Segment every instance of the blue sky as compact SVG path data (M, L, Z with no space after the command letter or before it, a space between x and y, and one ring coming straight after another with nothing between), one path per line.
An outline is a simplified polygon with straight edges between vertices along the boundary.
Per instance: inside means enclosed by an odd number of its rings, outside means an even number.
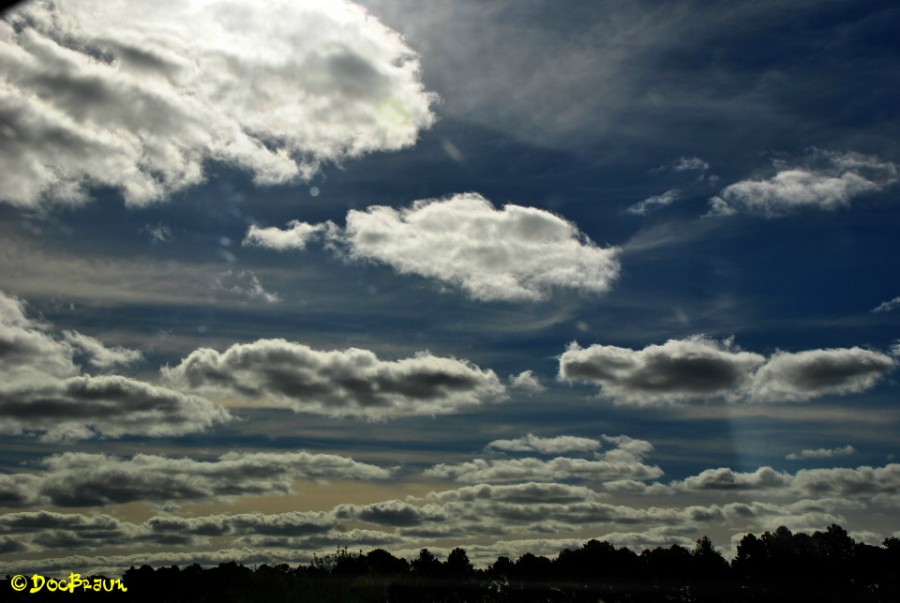
M20 4L0 21L0 241L0 559L7 570L116 571L138 563L307 562L314 552L379 547L401 554L463 546L477 563L527 551L550 555L594 537L635 548L690 542L707 533L724 553L747 531L823 529L835 521L866 543L898 535L897 392L900 292L897 285L898 221L897 7L887 2L409 2L159 2L103 8L91 0Z

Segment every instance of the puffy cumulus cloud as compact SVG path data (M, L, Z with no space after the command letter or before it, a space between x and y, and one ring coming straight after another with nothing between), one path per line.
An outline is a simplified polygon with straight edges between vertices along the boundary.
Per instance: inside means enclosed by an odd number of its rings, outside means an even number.
M0 482L0 495L7 503L18 505L50 504L63 507L84 507L136 502L165 504L218 499L239 496L290 493L293 481L316 479L385 479L391 474L388 470L341 456L301 452L287 453L229 453L210 461L149 455L137 455L127 459L103 454L70 452L48 457L41 461L42 471L38 473L4 475Z
M750 371L764 362L764 357L753 353L735 350L729 341L720 343L702 336L694 336L683 340L670 340L662 345L651 345L641 350L602 345L594 345L582 350L575 342L560 357L559 378L566 381L594 383L601 386L604 394L612 398L618 403L645 406L684 400L732 396L735 390L750 384Z
M872 313L876 313L889 312L894 310L900 306L900 295L888 301L883 302L876 307L871 310Z
M480 484L445 491L429 493L424 499L444 503L453 502L468 503L483 500L525 504L534 503L564 503L591 500L598 498L598 493L592 489L582 486L549 482L527 482L525 483L508 485Z
M847 446L828 449L823 448L815 449L805 449L798 453L791 453L785 456L786 460L819 459L831 458L851 455L857 452L855 448L850 445L845 445Z
M82 376L74 360L77 353L85 355L93 366L103 368L140 359L140 353L124 348L109 348L94 338L72 331L64 332L62 338L54 338L49 325L27 318L20 300L0 292L0 434L43 433L42 438L49 441L85 439L96 436L119 437L126 435L170 436L196 432L233 419L228 411L205 399L118 375Z
M519 438L494 440L485 447L514 452L529 452L533 451L545 454L552 454L573 451L591 451L599 449L602 445L600 441L595 439L573 436L539 437L529 433L525 436Z
M118 364L130 364L142 359L141 351L120 347L107 347L98 340L94 338L75 331L62 331L63 339L87 357L90 364L97 368L106 369Z
M445 199L416 201L411 207L399 210L384 206L372 206L363 211L348 211L343 237L351 258L385 263L401 274L416 274L460 287L470 298L487 301L534 301L545 299L553 287L573 289L595 294L607 291L619 274L618 248L600 248L581 233L575 225L558 216L541 209L510 204L498 211L487 199L476 193L464 193Z
M278 1L262 5L247 1L224 3L167 0L141 5L90 0L78 2L31 1L8 12L0 24L0 124L3 201L30 208L45 202L82 203L92 185L120 188L128 204L143 205L205 180L203 164L210 159L225 162L252 173L257 184L279 183L312 176L323 162L409 146L435 119L430 109L435 97L423 90L417 57L399 35L349 1L306 0L302 2Z
M176 366L163 368L164 378L174 386L215 396L219 395L249 401L265 400L300 411L318 413L330 416L357 416L375 419L406 415L444 414L502 399L506 396L505 388L493 371L481 369L466 361L424 353L396 361L382 361L371 351L354 348L344 350L320 351L301 344L280 339L233 345L223 353L207 348L197 349Z
M288 223L288 229L280 229L276 227L260 227L256 225L251 225L242 243L245 246L257 246L282 251L294 249L303 250L308 243L324 233L335 231L336 225L330 222L314 224L293 220Z
M897 361L890 356L877 352L855 347L851 348L812 350L796 353L778 352L753 376L752 395L754 400L763 402L778 401L805 401L818 396L848 394L867 390L896 368Z
M624 436L613 437L603 436L607 442L621 444L620 447L601 454L596 453L594 459L559 457L548 460L533 458L499 459L478 459L457 464L438 464L424 471L425 476L471 483L488 483L519 482L532 480L550 482L557 480L577 479L590 481L637 480L656 479L664 474L659 467L645 464L642 458L654 448L649 443ZM583 438L536 438L530 435L518 440L502 440L490 443L489 448L499 441L501 449L537 450L543 452L568 449L584 449L589 442L598 447L599 442Z
M773 217L784 215L801 208L813 208L825 210L834 210L849 206L854 198L882 190L896 183L898 179L897 165L874 157L851 152L844 153L817 149L813 149L802 166L788 167L782 162L775 162L776 174L769 179L759 180L745 180L729 185L710 201L710 215L722 215L747 212Z
M546 389L540 382L537 376L531 370L527 370L515 375L510 375L509 382L511 387L533 393L539 393L545 391Z
M670 189L659 195L652 196L627 208L625 212L637 215L644 215L656 209L670 205L681 198L681 192L677 189Z
M793 353L777 352L767 359L762 355L736 349L731 340L717 342L700 335L680 340L670 340L662 345L651 345L639 350L603 345L594 345L583 349L574 342L560 357L559 379L571 382L584 382L599 385L603 395L620 404L648 406L691 400L725 399L730 401L773 402L805 401L815 397L863 392L896 368L896 360L885 354L860 348L819 349Z

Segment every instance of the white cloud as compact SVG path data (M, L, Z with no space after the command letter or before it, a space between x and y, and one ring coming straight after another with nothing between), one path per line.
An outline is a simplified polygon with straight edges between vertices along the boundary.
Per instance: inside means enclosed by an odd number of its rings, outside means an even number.
M688 157L682 156L672 165L671 169L676 172L695 171L699 171L704 172L708 170L710 166L709 163L695 156Z
M883 302L876 307L871 310L872 313L890 312L894 310L900 306L900 296L898 296L889 301Z
M814 149L806 161L807 165L789 168L782 163L776 162L777 173L769 179L759 180L745 180L729 185L710 201L710 215L724 215L742 212L758 213L770 217L780 216L805 207L832 210L849 206L854 198L869 193L880 191L898 181L898 171L896 165L873 156L867 156L856 153L844 153Z
M660 195L652 196L627 208L625 212L637 215L644 215L656 209L670 205L679 199L682 193L677 189L670 189Z
M371 351L354 348L344 350L320 351L301 344L280 339L233 345L223 353L207 348L196 349L176 366L162 369L163 377L175 387L250 402L261 400L288 407L300 412L310 412L333 416L357 416L375 419L406 415L446 414L506 398L506 390L493 371L482 369L468 362L450 357L438 357L426 352L396 361L382 361Z
M533 393L539 393L546 390L532 370L527 370L515 375L510 375L509 380L511 387Z
M212 283L212 288L216 290L230 293L242 298L261 301L268 303L276 303L282 300L277 293L269 292L263 287L256 274L250 270L227 270L216 277Z
M417 56L398 35L354 3L336 0L213 3L166 0L140 5L85 0L80 2L29 2L10 11L0 23L0 109L3 124L0 163L3 167L1 199L18 206L35 207L45 202L76 204L85 201L90 186L108 186L120 189L129 205L143 205L203 181L206 160L222 161L251 172L258 184L280 183L312 176L320 164L379 150L393 150L413 145L420 130L434 123L430 109L435 97L422 89Z
M860 348L819 349L792 353L778 351L767 359L762 355L735 349L731 341L719 343L699 335L681 340L670 340L662 345L650 345L641 350L596 344L583 350L574 342L560 357L559 378L570 382L585 382L599 385L603 394L620 404L648 406L691 400L718 399L759 403L805 401L819 396L856 393L868 390L897 367L897 361L885 354Z
M685 400L724 397L732 396L737 389L747 386L750 382L750 371L764 362L764 356L732 349L730 342L716 342L701 335L682 340L670 340L662 345L651 345L641 350L601 345L594 345L584 349L573 343L561 356L559 378L568 381L590 382L600 385L604 394L619 403L646 406Z
M602 445L599 440L588 438L572 436L560 436L545 438L528 434L520 438L505 440L494 440L485 447L514 452L523 452L534 451L547 454L575 451L589 452L599 449Z
M251 225L243 241L243 246L258 246L282 251L292 249L305 249L306 245L318 235L328 228L329 223L312 225L298 220L294 220L288 223L289 228L283 230L276 227L270 227L262 228L255 225Z
M118 364L128 364L133 363L141 359L143 354L139 351L121 347L107 347L95 338L80 333L76 331L63 331L63 339L84 354L88 356L90 364L98 368L105 369Z
M349 211L343 236L352 258L382 262L405 274L417 274L461 287L470 297L480 300L535 301L547 298L550 287L560 287L595 293L606 292L619 274L618 249L599 247L580 233L575 225L545 210L509 204L499 211L485 198L475 193L465 193L445 199L416 201L410 208L398 210L383 206L371 206L365 211Z
M841 456L854 455L857 451L852 445L828 449L823 448L815 449L805 449L798 453L791 453L785 456L786 460L819 459L831 458Z
M871 388L881 379L896 368L897 361L882 353L855 347L851 348L813 350L794 353L776 352L753 377L752 398L756 401L766 402L775 401L805 401L812 398L827 395L840 395L864 391Z

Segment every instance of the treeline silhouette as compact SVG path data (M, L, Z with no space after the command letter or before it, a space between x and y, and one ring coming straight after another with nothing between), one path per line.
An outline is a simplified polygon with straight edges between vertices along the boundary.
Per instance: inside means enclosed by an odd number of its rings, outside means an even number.
M759 535L744 535L730 564L705 536L690 550L677 544L636 553L625 547L618 548L605 541L589 540L578 550L564 550L554 559L527 553L514 561L502 555L486 569L475 569L464 550L456 547L443 562L425 548L410 562L381 549L355 554L345 549L314 559L309 566L261 565L252 569L231 561L206 570L195 564L185 567L131 567L121 578L128 592L40 592L33 594L13 591L10 575L0 587L0 599L11 601L63 600L67 601L202 602L423 602L589 602L825 601L900 602L900 538L887 538L880 547L855 542L840 525L831 525L824 532L794 533L784 527Z

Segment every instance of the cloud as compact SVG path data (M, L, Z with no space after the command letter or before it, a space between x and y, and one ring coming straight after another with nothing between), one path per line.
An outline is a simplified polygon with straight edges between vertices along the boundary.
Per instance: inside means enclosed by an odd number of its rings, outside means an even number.
M141 351L118 347L108 348L97 339L74 331L62 331L63 339L88 357L89 362L92 366L102 369L106 369L118 364L130 364L142 359Z
M894 310L900 306L900 296L898 296L889 301L883 302L876 307L871 310L872 313L876 313L889 312Z
M600 248L578 231L575 225L545 210L509 204L499 211L486 199L477 193L466 193L439 200L419 200L408 208L398 210L384 206L371 206L364 211L351 210L347 215L343 240L348 245L350 258L383 262L403 274L416 274L460 287L471 298L484 301L537 301L547 298L552 287L566 288L597 294L606 292L619 275L618 248Z
M233 417L223 408L202 398L117 375L83 376L74 362L76 350L86 355L92 365L102 368L138 360L140 353L123 348L108 348L94 338L72 331L65 331L61 340L53 338L49 325L27 318L21 301L0 291L0 432L7 434L42 432L42 438L49 441L85 439L97 436L120 437L125 435L170 436L202 431L216 424L232 421Z
M572 436L560 436L545 438L529 434L519 438L507 440L495 440L489 443L485 448L493 448L497 450L516 452L528 452L533 451L548 454L575 451L589 452L599 449L602 445L600 441L595 439Z
M791 453L785 456L786 460L819 459L831 458L841 456L848 456L857 452L853 446L847 444L847 446L829 449L820 448L818 449L805 449L798 453Z
M752 398L756 401L766 402L775 401L803 401L826 395L839 395L862 392L871 388L881 379L896 368L897 361L882 353L855 347L851 348L813 350L795 353L776 352L754 376L752 387Z
M671 170L675 172L696 171L706 172L710 166L706 161L694 156L688 157L682 156L671 166Z
M573 342L560 358L559 378L571 382L587 382L600 385L604 394L619 403L642 406L660 404L691 399L704 399L731 396L736 389L747 386L750 382L750 371L764 362L764 357L757 354L734 350L729 342L720 343L699 335L683 340L670 340L662 345L652 345L640 350L612 346L596 345L583 349Z
M851 152L845 153L813 149L806 161L807 165L789 168L780 162L776 162L777 174L766 180L745 180L729 185L710 201L710 215L726 215L741 212L755 213L771 217L777 217L805 207L827 210L849 207L854 198L885 189L898 181L898 170L895 164L883 161L874 156L867 156Z
M306 245L318 235L329 228L330 223L318 224L314 225L297 220L293 220L288 223L289 228L284 230L274 227L261 228L255 225L251 225L243 241L243 246L256 246L283 251L293 249L304 250Z
M715 490L752 490L771 488L779 488L787 486L791 483L792 476L785 472L779 472L769 467L763 467L749 473L736 472L729 468L706 469L698 475L689 477L681 482L676 483L676 487L686 490L694 491Z
M527 370L515 375L510 375L509 380L510 386L514 388L523 390L532 393L539 393L546 390L532 370Z
M301 412L310 412L332 416L355 416L375 419L407 415L446 414L505 398L506 390L493 371L483 370L469 362L449 357L439 357L426 352L396 361L382 361L371 351L354 348L343 350L321 351L280 338L233 345L223 353L207 348L195 350L174 367L165 367L162 372L166 381L178 388L247 401L265 400Z
M670 189L660 195L652 196L642 201L627 208L625 212L637 215L644 215L656 209L670 205L681 197L681 192L677 189Z
M50 504L62 507L86 507L135 502L166 504L194 501L218 500L237 496L283 494L290 493L293 481L324 479L383 479L391 476L389 471L376 466L358 462L348 457L303 452L271 453L228 453L210 461L139 454L127 459L104 454L69 452L44 458L40 463L44 471L13 482L23 474L6 474L7 487L0 490L7 493L4 498L19 505Z
M593 460L576 458L558 457L548 460L533 458L499 459L479 459L454 465L448 464L437 464L422 473L426 476L472 483L498 483L534 480L547 482L571 479L595 481L629 480L646 480L659 478L663 473L659 467L646 465L642 459L654 449L649 442L633 439L626 436L611 437L603 435L604 441L618 445L616 448L602 454L596 454ZM587 445L592 444L592 450L601 445L598 441L566 436L555 438L536 438L530 435L518 440L501 440L492 442L487 446L508 450L536 450L543 453L567 450L588 450Z
M255 273L250 270L227 270L215 278L211 285L213 289L229 293L245 299L262 301L268 303L276 303L282 300L277 293L269 292L263 287Z
M142 7L89 0L74 3L30 2L9 11L0 23L0 121L5 124L2 132L3 200L21 207L37 207L46 202L73 204L84 202L91 186L117 187L129 205L144 205L205 180L204 163L213 159L250 172L258 184L280 183L312 177L323 162L336 161L374 151L399 149L413 144L419 132L435 121L430 108L436 97L423 90L417 56L400 37L360 7L346 1L272 2L262 6L252 2L216 3L165 1Z
M794 353L777 352L767 359L762 355L735 349L731 341L719 343L700 335L681 340L670 340L662 345L651 345L641 350L596 344L583 350L574 342L560 357L559 379L567 381L592 383L600 386L603 395L619 404L650 406L682 401L720 399L758 403L804 401L821 396L857 393L869 389L897 367L897 361L885 354L860 348L819 349Z

